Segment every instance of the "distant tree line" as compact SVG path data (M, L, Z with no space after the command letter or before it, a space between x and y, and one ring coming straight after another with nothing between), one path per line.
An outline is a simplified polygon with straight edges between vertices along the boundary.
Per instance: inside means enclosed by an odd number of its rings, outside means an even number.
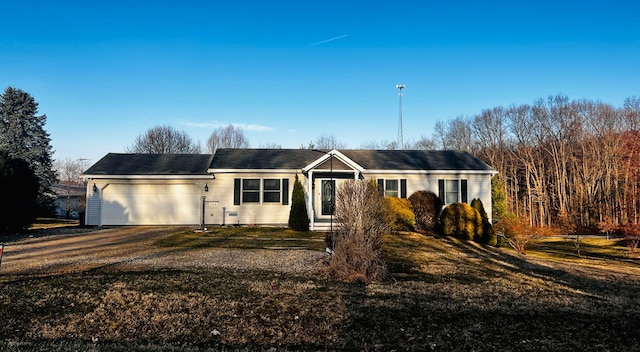
M527 220L532 225L563 227L565 233L584 228L592 228L605 221L618 225L640 222L640 97L626 98L623 106L618 108L605 103L589 100L571 100L563 95L556 95L527 104L487 109L472 117L458 117L436 123L433 139L438 148L465 150L485 161L499 172L494 181L497 191L504 192L507 211Z

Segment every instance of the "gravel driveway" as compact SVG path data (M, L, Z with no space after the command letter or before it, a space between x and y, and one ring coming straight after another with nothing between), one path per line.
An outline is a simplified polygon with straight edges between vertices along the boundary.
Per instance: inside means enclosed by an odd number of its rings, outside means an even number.
M327 255L322 252L307 250L242 250L211 248L203 249L181 248L163 248L152 245L155 241L177 232L191 230L193 227L182 227L131 226L111 228L76 230L57 230L34 237L17 240L6 244L0 274L9 275L47 275L86 271L99 268L130 269L134 270L184 268L206 268L215 270L215 268L258 269L278 272L301 273L312 271L324 261Z

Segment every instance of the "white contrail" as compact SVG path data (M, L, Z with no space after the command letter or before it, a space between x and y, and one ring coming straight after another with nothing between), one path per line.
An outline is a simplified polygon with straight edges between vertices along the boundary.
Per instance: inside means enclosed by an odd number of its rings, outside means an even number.
M181 123L187 127L204 128L214 128L225 127L230 124L237 128L242 130L253 131L261 131L259 132L268 131L272 131L274 128L267 126L254 124L236 123L225 123L217 121L209 122L197 122L185 121Z
M344 38L348 36L348 34L344 34L342 35L328 39L311 44L310 46L315 46L326 43Z

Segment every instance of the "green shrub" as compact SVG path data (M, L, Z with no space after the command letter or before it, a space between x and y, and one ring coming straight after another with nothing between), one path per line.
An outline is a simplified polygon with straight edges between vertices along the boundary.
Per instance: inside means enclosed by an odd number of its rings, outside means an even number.
M413 231L415 228L416 220L409 200L395 197L384 198L389 215L389 222L393 230L398 231Z
M503 218L508 215L505 189L504 182L499 175L495 175L491 180L491 190L492 212L492 219L494 223L501 220Z
M295 231L309 231L309 222L310 222L307 211L303 187L296 174L293 190L292 197L292 201L289 218L288 224L289 228Z
M442 235L455 237L468 240L473 240L476 238L481 238L483 235L483 231L482 220L479 212L468 204L464 203L453 203L443 209L440 219Z
M497 237L493 228L492 224L489 222L488 217L483 205L482 201L478 198L474 198L471 203L471 207L477 210L481 217L482 225L482 236L476 239L478 242L492 246L497 246Z
M415 217L416 229L421 232L427 232L434 231L437 224L438 215L442 209L442 205L439 197L432 192L426 191L418 191L412 194L408 199L410 201Z

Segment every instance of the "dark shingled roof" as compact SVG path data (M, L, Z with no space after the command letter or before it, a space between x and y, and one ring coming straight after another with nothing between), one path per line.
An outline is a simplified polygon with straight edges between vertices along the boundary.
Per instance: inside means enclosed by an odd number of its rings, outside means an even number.
M127 154L109 153L84 172L88 175L207 175L207 169L267 170L272 169L302 169L330 151L321 151L305 149L218 149L214 155L208 154ZM417 150L340 150L341 153L361 166L366 170L439 170L494 171L491 167L468 153L459 151Z
M217 149L210 166L211 169L301 169L324 155L325 152L317 151L306 149Z
M469 154L461 151L442 150L340 150L341 153L364 168L370 170L459 170L492 171L495 170L485 163ZM210 169L301 169L319 158L328 151L318 151L306 149L218 149L211 163Z
M84 172L88 175L208 175L207 171L212 159L212 154L127 154L109 153Z
M340 150L344 155L353 160L365 169L374 170L469 170L490 171L494 169L490 166L466 152L449 150Z

